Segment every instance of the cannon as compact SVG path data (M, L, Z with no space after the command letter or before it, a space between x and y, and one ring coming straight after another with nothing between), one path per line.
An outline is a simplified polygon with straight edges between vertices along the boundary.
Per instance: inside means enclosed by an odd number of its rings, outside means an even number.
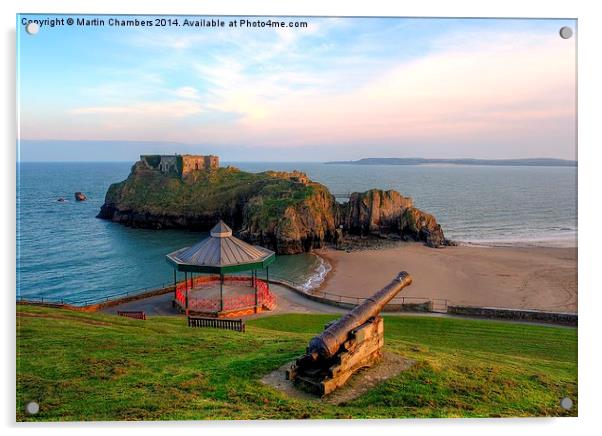
M359 369L371 366L382 357L382 348L384 344L384 324L380 313L388 303L403 289L412 283L412 277L406 272L402 272L386 286L363 302L341 318L326 325L324 331L310 341L305 354L297 359L295 363L286 371L286 378L303 390L323 396L328 394L344 384Z

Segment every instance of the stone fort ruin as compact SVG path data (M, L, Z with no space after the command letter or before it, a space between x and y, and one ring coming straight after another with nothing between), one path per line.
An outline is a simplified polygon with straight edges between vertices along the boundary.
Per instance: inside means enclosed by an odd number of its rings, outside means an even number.
M176 155L141 155L139 159L150 168L158 170L165 174L170 173L176 173L182 178L196 171L209 171L219 168L219 157L212 155Z

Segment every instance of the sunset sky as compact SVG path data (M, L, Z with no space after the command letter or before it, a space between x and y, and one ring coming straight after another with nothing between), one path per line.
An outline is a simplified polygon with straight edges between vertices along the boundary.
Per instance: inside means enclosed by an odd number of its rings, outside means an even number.
M214 153L226 160L317 161L368 157L493 158L548 157L575 159L575 87L576 37L564 41L558 33L561 26L577 27L573 20L490 20L362 18L282 18L286 21L308 21L308 28L262 29L201 28L43 27L36 36L27 35L18 17L18 75L20 155L21 160L134 160L144 152ZM33 20L47 17L26 15Z

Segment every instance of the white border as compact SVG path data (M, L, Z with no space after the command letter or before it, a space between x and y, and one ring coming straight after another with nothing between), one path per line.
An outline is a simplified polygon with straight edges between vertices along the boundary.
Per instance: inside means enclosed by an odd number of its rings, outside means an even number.
M311 0L294 3L279 1L216 1L172 0L160 2L133 0L100 0L81 2L58 0L51 2L40 0L3 0L2 7L3 53L2 81L4 101L2 108L3 146L1 237L4 316L2 322L7 348L2 360L2 391L1 402L2 422L11 434L17 427L26 434L41 431L45 433L76 433L104 434L118 430L148 434L163 434L174 426L178 432L204 432L212 435L237 432L271 434L340 434L350 434L415 432L420 434L432 432L463 435L482 434L495 435L518 431L543 432L549 435L588 432L599 426L596 419L601 401L599 336L601 303L597 273L601 256L597 252L602 245L599 221L602 216L600 204L600 167L602 163L599 107L602 100L599 83L602 73L600 50L602 24L594 6L598 2L501 0L487 2L470 0L415 2L389 2L374 0L364 2ZM579 243L579 418L552 419L420 420L358 421L260 422L229 423L209 422L174 423L120 423L23 425L14 423L15 318L14 313L15 261L15 69L15 16L16 12L180 14L316 15L502 17L542 17L579 18L579 44Z

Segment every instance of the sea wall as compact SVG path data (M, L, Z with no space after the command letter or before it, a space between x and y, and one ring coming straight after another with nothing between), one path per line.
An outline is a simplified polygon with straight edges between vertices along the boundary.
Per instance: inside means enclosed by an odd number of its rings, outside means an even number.
M32 305L47 307L51 307L72 310L82 312L96 312L108 307L112 307L118 305L129 302L143 299L172 292L174 292L174 285L166 286L167 287L153 289L145 292L134 294L128 294L104 301L88 304L84 304L80 306L66 303L38 300L31 300L23 299L17 300L17 304Z
M387 304L384 309L385 312L431 312L431 304L430 300L425 302L417 303L395 303L395 302Z
M340 299L336 299L334 295L329 296L313 294L304 291L298 288L294 285L282 279L270 279L270 283L281 285L310 300L336 307L350 310L356 307L365 298L340 296ZM407 302L399 303L394 300L386 305L383 311L386 312L431 312L431 301L417 302Z
M573 326L577 326L578 322L578 315L575 313L557 312L553 312L534 310L510 309L504 308L480 307L466 306L448 306L448 314L460 315L474 317L481 317L495 319L549 323Z

